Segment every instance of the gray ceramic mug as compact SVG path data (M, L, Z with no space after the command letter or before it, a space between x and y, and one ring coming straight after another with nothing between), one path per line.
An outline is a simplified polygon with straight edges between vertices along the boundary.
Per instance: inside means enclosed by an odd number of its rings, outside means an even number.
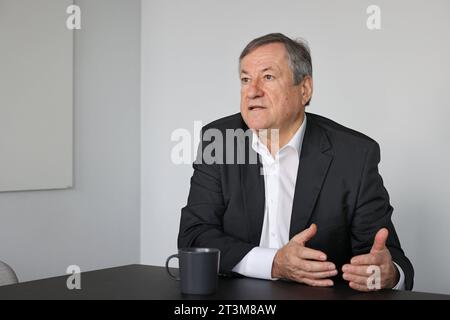
M168 257L166 261L166 269L169 275L176 280L180 280L181 286L181 292L185 294L213 294L217 289L219 265L220 263L220 250L215 248L183 248L178 250L178 254L175 254ZM179 258L179 278L171 273L169 267L169 261L173 258Z

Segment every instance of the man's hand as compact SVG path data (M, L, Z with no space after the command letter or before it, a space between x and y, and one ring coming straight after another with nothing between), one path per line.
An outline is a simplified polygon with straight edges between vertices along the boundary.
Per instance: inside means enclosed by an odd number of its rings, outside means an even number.
M381 228L376 235L370 253L353 257L350 264L345 264L342 269L343 273L343 278L349 282L349 286L354 289L360 291L372 291L368 283L368 278L372 275L371 271L373 269L368 267L374 266L378 267L380 271L380 282L381 288L393 288L397 283L399 278L399 274L397 269L393 263L391 255L385 244L388 237L388 230L385 228Z
M317 226L313 223L311 226L295 236L284 246L278 250L274 258L272 269L272 277L288 279L298 282L304 283L313 286L333 286L333 281L327 278L337 275L337 271L334 264L326 261L327 257L325 253L305 247L305 243L311 239L317 233Z

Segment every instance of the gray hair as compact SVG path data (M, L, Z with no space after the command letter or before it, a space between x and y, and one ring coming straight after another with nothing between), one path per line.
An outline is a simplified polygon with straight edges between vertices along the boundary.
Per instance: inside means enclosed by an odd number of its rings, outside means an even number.
M312 63L310 49L308 45L304 40L298 39L294 40L280 33L271 33L252 40L243 50L239 58L239 64L243 58L254 50L264 45L272 43L283 43L286 49L288 63L293 75L293 81L294 85L298 85L304 78L306 76L312 77Z

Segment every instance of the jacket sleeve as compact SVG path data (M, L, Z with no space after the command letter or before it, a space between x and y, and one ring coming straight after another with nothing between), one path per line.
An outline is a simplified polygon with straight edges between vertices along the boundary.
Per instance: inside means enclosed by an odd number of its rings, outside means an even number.
M235 238L224 232L223 225L223 217L226 213L227 209L222 190L222 175L223 165L215 163L208 164L203 160L204 143L201 143L198 150L197 159L193 165L194 171L190 183L190 189L187 204L181 211L180 227L178 238L178 247L199 247L218 248L220 251L220 273L231 273L233 268L255 245L243 241Z
M378 171L378 164L380 161L380 150L377 142L372 142L366 153L365 161L362 173L357 197L357 201L352 221L352 245L353 255L358 255L368 253L372 247L374 238L378 230L384 227L388 229L389 235L386 244L391 254L393 261L401 267L405 275L405 289L411 290L413 286L414 272L413 266L402 250L400 242L391 219L393 209L389 201L389 196L383 184L383 180Z

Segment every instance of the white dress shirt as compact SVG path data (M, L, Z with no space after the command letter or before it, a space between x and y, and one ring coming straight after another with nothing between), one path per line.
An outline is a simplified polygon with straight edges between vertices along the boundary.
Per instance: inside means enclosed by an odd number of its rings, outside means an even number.
M263 226L259 246L252 249L233 269L233 271L248 277L277 280L271 277L273 260L276 253L279 249L289 242L289 236L292 208L300 156L307 122L306 114L303 123L288 143L284 146L276 153L274 158L264 143L261 142L256 133L253 133L252 147L259 156L261 161L263 170L265 187L265 206ZM404 289L404 274L401 268L396 264L399 271L400 277L398 284L394 289Z

